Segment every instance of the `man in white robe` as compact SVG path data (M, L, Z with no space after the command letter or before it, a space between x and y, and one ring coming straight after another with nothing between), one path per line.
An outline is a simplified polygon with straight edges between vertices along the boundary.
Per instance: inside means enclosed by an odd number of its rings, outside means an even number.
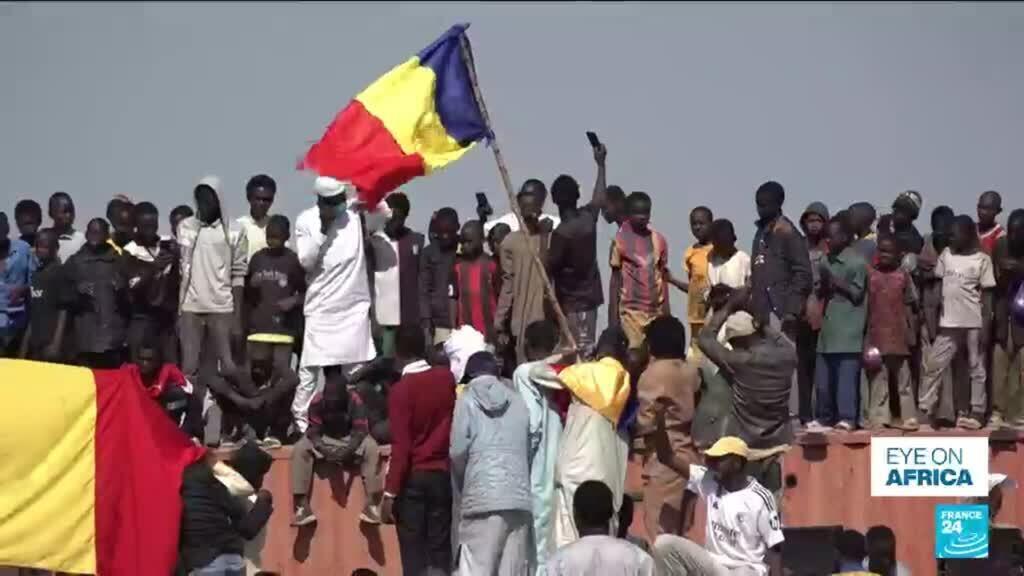
M304 306L305 328L300 368L300 382L293 401L292 410L301 431L306 428L309 403L316 391L318 370L323 370L326 385L341 384L345 369L371 360L376 356L372 338L370 313L372 299L369 284L364 246L365 239L361 214L346 198L347 185L330 177L318 177L313 185L318 197L316 206L305 210L296 218L295 231L297 254L300 262L307 272L308 284Z
M555 474L555 543L559 548L575 541L580 537L573 513L575 490L584 482L595 479L612 490L614 510L616 515L623 499L628 455L628 441L624 434L617 430L618 421L627 403L630 385L629 374L621 362L625 356L627 343L623 332L615 327L604 331L597 344L597 361L576 364L560 372L560 379L573 396L559 445Z

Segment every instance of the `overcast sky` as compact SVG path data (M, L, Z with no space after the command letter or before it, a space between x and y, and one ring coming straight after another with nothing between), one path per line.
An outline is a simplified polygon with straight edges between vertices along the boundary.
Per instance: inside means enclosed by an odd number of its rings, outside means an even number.
M924 193L926 214L940 202L971 213L979 191L1000 189L1011 206L1024 205L1024 65L1024 4L579 4L73 3L4 3L0 5L0 176L0 208L9 211L22 196L44 201L55 190L68 190L78 203L80 227L116 193L157 202L164 216L173 205L189 202L192 185L206 173L223 177L230 215L243 213L245 179L258 172L270 173L279 183L277 210L291 217L311 203L310 175L294 171L295 162L351 97L373 80L426 45L453 23L468 21L484 95L515 183L534 176L549 183L561 172L572 174L590 191L594 167L584 132L595 129L609 146L609 181L654 197L653 224L668 236L674 270L691 239L686 218L691 207L704 202L735 223L744 248L750 249L753 190L766 179L777 179L788 189L787 210L795 219L810 200L822 199L833 211L859 198L886 206L899 191L912 187ZM491 153L481 146L441 173L408 185L415 227L423 228L431 210L450 204L470 218L476 190L485 190L500 212L506 204Z

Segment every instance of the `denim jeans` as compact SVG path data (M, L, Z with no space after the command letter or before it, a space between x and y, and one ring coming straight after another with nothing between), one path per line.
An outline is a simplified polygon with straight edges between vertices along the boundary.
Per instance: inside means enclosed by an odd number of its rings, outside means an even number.
M209 564L192 572L193 576L246 576L246 569L244 560L240 554L223 554L218 556Z
M837 353L833 354L818 354L815 372L815 383L816 401L815 420L824 425L833 425L840 421L845 421L855 426L858 422L861 355L857 353Z

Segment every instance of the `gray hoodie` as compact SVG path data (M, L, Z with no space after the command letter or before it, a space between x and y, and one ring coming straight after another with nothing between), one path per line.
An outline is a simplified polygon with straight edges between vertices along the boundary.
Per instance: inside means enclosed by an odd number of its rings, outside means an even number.
M181 280L179 301L181 311L196 313L229 313L234 311L232 288L243 286L248 264L247 255L248 247L245 235L236 235L232 238L222 220L225 216L222 211L221 219L209 225L203 223L195 216L186 218L178 225L177 238L180 255ZM205 177L198 185L206 185L213 189L219 200L220 184L216 177Z
M513 510L531 512L531 502L529 460L529 415L521 396L506 382L488 374L471 380L457 401L451 431L450 457L456 492L462 493L461 516L477 515Z

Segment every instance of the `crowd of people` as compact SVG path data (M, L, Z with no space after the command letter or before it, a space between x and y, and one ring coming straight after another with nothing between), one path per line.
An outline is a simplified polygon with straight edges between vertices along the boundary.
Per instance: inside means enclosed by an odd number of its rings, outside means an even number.
M291 221L272 210L278 186L269 175L253 176L244 187L250 213L228 223L221 208L222 182L204 177L193 190L193 204L169 211L170 235L161 237L158 207L118 196L80 232L71 195L60 191L49 197L47 227L39 203L24 199L14 207L15 235L0 212L0 349L8 357L133 370L146 390L196 443L227 448L255 444L267 451L291 444L294 526L316 523L309 499L314 464L323 461L359 468L367 498L363 522L396 522L404 573L517 574L767 574L781 543L782 458L798 428L819 432L888 427L1024 427L1020 393L1024 336L1024 210L1013 210L1002 227L1000 194L982 193L975 218L934 207L927 237L915 225L924 204L919 192L901 192L880 219L871 204L859 202L832 214L823 202L811 203L795 223L784 214L784 186L767 181L754 192L758 218L750 253L738 249L734 225L702 205L689 212L694 243L684 251L682 273L674 273L667 240L651 225L652 197L606 184L606 147L594 146L597 179L587 200L571 175L558 176L549 188L558 215L544 212L550 192L542 180L527 179L516 197L517 211L495 219L484 196L469 222L448 206L433 212L426 236L407 227L411 201L403 192L391 193L380 206L362 206L348 184L323 176L314 181L315 203ZM629 452L638 452L645 466L644 510L646 542L623 539L631 521L632 501L624 489ZM708 521L704 546L685 540L687 498L706 498ZM606 255L612 272L606 293L599 270L597 235L602 217L616 232ZM226 565L220 554L192 552L190 569ZM686 292L685 318L670 315L669 290ZM598 309L607 303L608 329L597 332ZM217 540L202 536L182 543L207 548ZM390 445L390 465L381 470L383 445Z

